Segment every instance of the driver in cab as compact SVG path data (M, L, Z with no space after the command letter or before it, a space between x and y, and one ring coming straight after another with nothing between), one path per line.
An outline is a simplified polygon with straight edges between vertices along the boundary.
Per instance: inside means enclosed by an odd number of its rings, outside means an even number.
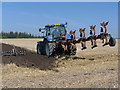
M58 29L56 27L55 30L53 32L53 36L56 37L60 37L60 33Z

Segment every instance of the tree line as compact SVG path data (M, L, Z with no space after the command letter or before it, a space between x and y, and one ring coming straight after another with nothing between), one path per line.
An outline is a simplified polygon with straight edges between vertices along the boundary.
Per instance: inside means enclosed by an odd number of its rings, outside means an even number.
M0 38L40 38L42 37L38 36L26 33L27 32L16 32L10 31L12 32L1 32L0 34Z

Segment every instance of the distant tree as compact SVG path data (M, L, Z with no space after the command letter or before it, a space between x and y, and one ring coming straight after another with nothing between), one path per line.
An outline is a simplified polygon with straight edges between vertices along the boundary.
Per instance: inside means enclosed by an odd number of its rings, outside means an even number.
M36 35L25 33L27 32L15 32L15 33L12 31L8 32L0 32L0 38L39 38L41 37Z
M18 38L18 32L15 32L15 37Z
M12 31L10 32L10 36L8 37L13 38L14 36L14 35Z

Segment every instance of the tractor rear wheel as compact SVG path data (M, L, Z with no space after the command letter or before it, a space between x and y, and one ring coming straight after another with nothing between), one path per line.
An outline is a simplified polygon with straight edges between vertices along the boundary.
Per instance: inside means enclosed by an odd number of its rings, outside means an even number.
M116 40L115 39L111 37L109 40L109 45L111 46L115 46L116 44Z
M45 50L46 54L48 57L56 55L55 54L55 44L56 43L52 42L45 41Z

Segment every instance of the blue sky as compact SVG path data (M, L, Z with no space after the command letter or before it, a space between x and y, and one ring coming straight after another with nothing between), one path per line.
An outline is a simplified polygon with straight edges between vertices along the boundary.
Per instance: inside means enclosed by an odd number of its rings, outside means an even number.
M97 25L96 28L97 34L101 33L100 32L100 23L104 21L108 21L110 22L108 25L108 32L112 34L114 37L118 37L118 2L17 2L19 3L11 2L3 2L2 5L2 30L6 32L9 31L14 31L31 33L36 35L40 35L39 30L40 27L44 27L47 24L56 24L68 22L68 31L73 30L77 30L77 36L79 36L79 28L86 28L86 35L89 36L89 30L90 30L89 26L92 25Z

